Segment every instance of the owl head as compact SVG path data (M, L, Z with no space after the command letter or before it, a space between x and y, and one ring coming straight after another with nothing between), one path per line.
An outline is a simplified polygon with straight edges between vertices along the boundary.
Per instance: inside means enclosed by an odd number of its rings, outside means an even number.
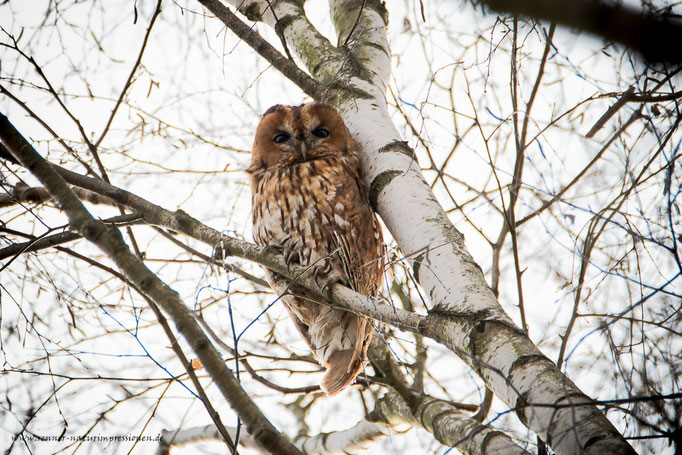
M264 113L256 131L252 154L252 161L247 171L252 174L289 166L330 155L357 154L357 147L339 113L331 106L316 101L299 106L279 105L272 106Z

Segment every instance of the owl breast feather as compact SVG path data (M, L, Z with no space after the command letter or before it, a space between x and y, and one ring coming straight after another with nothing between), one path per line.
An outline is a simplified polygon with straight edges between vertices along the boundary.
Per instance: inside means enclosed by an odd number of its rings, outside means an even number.
M359 176L356 159L328 156L266 171L258 176L258 181L254 182L253 205L253 235L256 243L263 246L272 246L299 253L301 267L309 266L339 249L334 238L340 234L351 235L352 219L359 218L355 212L372 209L366 204L366 194L361 193L361 188L358 184Z

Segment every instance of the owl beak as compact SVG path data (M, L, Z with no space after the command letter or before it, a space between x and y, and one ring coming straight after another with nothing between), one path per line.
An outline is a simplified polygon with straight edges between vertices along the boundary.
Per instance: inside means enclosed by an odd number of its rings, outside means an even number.
M303 140L299 140L297 141L296 142L296 149L303 159L304 161L306 160L307 150L307 142Z

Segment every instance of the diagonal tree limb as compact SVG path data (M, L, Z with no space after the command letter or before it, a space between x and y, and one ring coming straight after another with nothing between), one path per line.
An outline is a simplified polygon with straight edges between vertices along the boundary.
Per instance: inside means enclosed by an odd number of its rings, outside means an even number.
M425 181L410 149L403 144L385 109L385 88L390 72L390 59L378 52L372 52L376 60L370 64L371 69L383 68L383 72L373 70L362 86L368 93L377 94L372 100L355 99L349 94L338 94L343 101L340 106L347 124L363 151L363 168L370 185L372 201L404 253L410 255L414 276L430 297L433 306L420 328L421 332L444 344L457 354L483 378L489 388L516 413L523 423L542 437L558 453L633 453L632 448L598 409L556 366L539 351L525 333L517 328L503 310L489 287L481 270L467 250L462 236L451 223ZM378 37L364 39L375 46L385 35L385 28L379 26L380 17L373 8L367 8L367 22L375 26L366 28ZM338 8L352 9L352 0L334 0ZM352 51L364 56L366 49L360 46ZM339 31L345 24L335 24ZM549 402L554 404L547 408L542 407ZM384 125L380 134L377 125ZM573 406L568 412L564 405ZM387 46L385 55L391 55Z
M131 253L118 230L94 219L70 189L64 180L47 161L43 159L12 125L4 115L0 114L0 138L17 160L37 177L50 193L54 196L62 211L66 214L73 229L95 244L112 259L128 280L132 283L147 297L168 313L179 331L198 356L205 368L211 375L222 394L245 423L249 431L262 447L274 454L295 454L300 455L300 451L270 423L242 388L201 329L189 310L180 299L177 293L164 283L144 265L142 261Z
M14 186L6 189L8 191L5 195L0 195L0 208L7 207L28 202L39 204L44 203L52 199L52 197L44 187L30 187L22 182L17 182ZM71 188L78 197L81 200L90 202L94 204L104 204L111 205L115 203L109 198L102 197L94 193L78 188Z
M305 93L314 98L318 98L322 95L322 91L317 81L312 78L306 73L296 66L293 61L285 57L255 31L243 22L225 6L218 0L197 0L217 17L237 36L250 46L276 69L301 88Z

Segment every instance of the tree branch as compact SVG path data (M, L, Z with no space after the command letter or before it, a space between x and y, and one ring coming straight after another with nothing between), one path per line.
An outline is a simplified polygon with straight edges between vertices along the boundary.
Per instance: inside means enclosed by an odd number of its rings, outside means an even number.
M295 65L293 61L283 56L280 52L242 21L218 0L197 0L220 20L236 35L251 47L275 68L295 84L303 91L314 99L319 99L322 95L322 91L319 83Z
M128 280L146 296L170 315L179 331L198 356L205 368L211 375L223 395L247 426L248 430L261 446L274 454L300 454L299 450L267 420L236 380L178 295L145 266L141 260L131 253L118 230L94 219L70 189L62 177L33 148L16 130L4 115L0 114L0 138L17 160L34 174L54 197L67 216L70 224L76 231L95 244L112 259Z

